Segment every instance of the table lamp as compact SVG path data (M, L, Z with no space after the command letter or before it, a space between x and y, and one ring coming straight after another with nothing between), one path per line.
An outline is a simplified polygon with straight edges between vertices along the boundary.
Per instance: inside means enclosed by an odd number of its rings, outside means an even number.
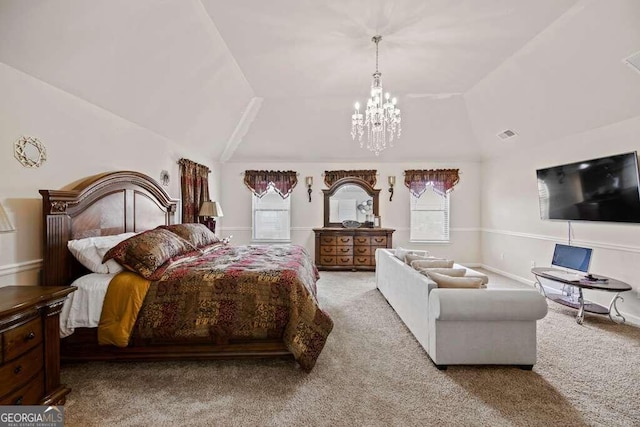
M215 225L216 223L215 218L223 217L223 213L220 204L214 201L205 201L202 205L199 212L199 216L204 218L202 223L203 223L215 234Z

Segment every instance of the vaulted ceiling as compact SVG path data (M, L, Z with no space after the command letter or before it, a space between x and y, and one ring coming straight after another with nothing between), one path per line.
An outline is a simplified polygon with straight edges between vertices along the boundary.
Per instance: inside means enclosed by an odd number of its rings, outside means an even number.
M640 115L640 76L621 60L640 50L640 2L633 0L257 0L56 0L0 0L0 62L23 72L182 145L200 150L214 161L382 161L475 159L584 131ZM398 98L403 114L403 135L394 148L383 152L378 159L350 139L350 116L354 101L364 102L375 66L375 49L370 37L381 33L380 66L384 88ZM518 137L507 143L495 135L508 127L518 131Z

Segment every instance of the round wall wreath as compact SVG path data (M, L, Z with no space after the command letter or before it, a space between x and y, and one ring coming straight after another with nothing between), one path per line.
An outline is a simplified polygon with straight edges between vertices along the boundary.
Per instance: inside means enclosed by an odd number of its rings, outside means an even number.
M14 143L14 157L25 167L40 167L46 159L46 149L44 144L34 137L22 136Z

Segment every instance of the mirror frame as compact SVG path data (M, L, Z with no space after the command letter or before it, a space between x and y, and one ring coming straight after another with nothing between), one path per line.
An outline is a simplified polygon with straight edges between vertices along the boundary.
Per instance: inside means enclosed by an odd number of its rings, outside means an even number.
M359 178L353 177L346 177L336 181L329 189L323 189L324 197L324 227L328 228L332 227L343 228L342 223L341 222L335 223L330 223L330 197L338 191L343 186L349 184L357 186L363 189L373 200L373 215L379 216L379 192L382 190L375 189L365 181Z

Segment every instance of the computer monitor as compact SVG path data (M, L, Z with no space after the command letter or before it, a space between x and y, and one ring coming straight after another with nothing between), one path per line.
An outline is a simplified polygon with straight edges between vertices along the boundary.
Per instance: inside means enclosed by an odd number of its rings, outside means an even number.
M557 244L556 243L552 261L552 265L562 267L587 273L589 269L589 266L591 261L592 249L580 247Z

